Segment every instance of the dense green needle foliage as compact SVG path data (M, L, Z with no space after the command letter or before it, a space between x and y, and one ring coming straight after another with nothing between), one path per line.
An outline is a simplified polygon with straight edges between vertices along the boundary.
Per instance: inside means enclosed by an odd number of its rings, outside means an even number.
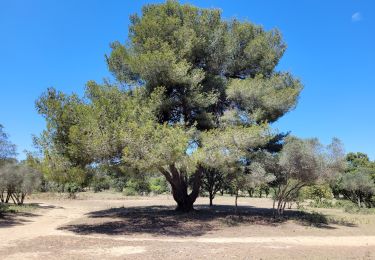
M35 140L43 152L43 168L49 178L62 183L77 182L84 186L88 173L102 164L122 172L145 173L161 173L169 183L178 209L184 211L191 210L200 188L202 176L206 169L218 169L233 180L252 173L251 166L253 153L265 150L276 153L284 136L270 130L268 123L273 122L295 107L302 86L300 82L289 73L274 71L286 48L285 44L278 30L265 31L261 26L236 20L223 20L218 9L204 9L174 1L167 1L162 4L145 5L141 15L132 15L129 37L124 44L117 42L111 43L112 51L107 57L108 67L116 79L114 83L106 82L102 85L92 82L88 82L85 97L69 96L50 88L36 103L38 111L46 118L47 127L41 136Z

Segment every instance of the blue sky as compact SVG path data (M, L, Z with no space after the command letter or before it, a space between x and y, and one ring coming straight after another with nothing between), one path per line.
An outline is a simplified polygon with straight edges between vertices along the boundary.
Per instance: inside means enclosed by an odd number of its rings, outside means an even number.
M224 18L246 19L262 25L267 29L276 27L280 29L288 45L288 49L278 67L279 70L290 71L301 79L305 87L296 109L279 120L274 126L281 131L289 131L300 137L317 137L324 143L328 143L332 137L339 137L344 143L347 151L361 151L369 154L370 158L375 159L375 27L375 1L369 0L294 1L290 0L282 1L228 1L222 0L194 1L184 1L203 7L216 7L222 9ZM23 150L33 150L31 134L39 134L45 126L44 120L36 113L34 102L46 88L51 86L68 93L74 92L82 94L87 80L101 81L106 77L110 77L105 63L104 54L109 53L109 43L116 40L125 41L129 22L129 15L140 11L141 6L152 1L44 0L13 1L0 0L0 122L11 137L11 141L17 144L21 159Z

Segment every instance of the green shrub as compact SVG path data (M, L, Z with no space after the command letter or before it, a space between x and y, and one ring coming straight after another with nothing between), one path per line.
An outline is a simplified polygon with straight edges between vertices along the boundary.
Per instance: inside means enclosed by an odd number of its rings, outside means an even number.
M113 178L112 181L111 186L118 192L122 192L124 188L126 185L126 178L124 177L115 177L117 178Z
M164 177L154 177L156 178L151 178L149 182L151 192L155 193L156 194L160 194L164 193L168 191L168 186L166 181Z
M335 204L330 200L323 200L319 201L315 200L309 203L309 207L318 208L334 208L335 206Z
M76 193L81 191L81 187L76 183L69 183L65 184L65 189L68 193L69 198L73 198L72 199L76 198Z
M335 204L335 207L338 208L347 208L355 206L358 206L352 202L348 200L337 200Z
M102 175L97 174L93 176L92 183L92 187L95 193L96 192L100 192L104 190L108 190L110 187L110 180L107 176L103 175Z
M123 195L128 196L134 196L138 195L138 192L132 187L125 187L123 190Z
M147 182L143 179L138 179L134 178L129 180L126 182L125 188L129 188L134 190L136 193L137 194L148 194L150 191L149 183Z
M333 197L332 191L329 185L327 184L322 184L320 185L315 185L307 187L306 186L305 192L305 196L307 199L311 199L315 201L316 201L317 204L322 203L323 200L326 199L332 199Z

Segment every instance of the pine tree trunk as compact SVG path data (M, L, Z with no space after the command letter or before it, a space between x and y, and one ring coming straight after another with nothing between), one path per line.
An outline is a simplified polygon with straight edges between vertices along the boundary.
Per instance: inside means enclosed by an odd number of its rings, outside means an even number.
M193 176L192 192L189 195L188 190L188 179L186 173L180 171L173 165L169 165L169 171L163 168L159 168L160 172L164 175L171 186L172 191L172 195L177 204L176 211L184 212L188 212L194 210L193 205L197 198L198 197L200 188L202 175L202 170L199 166Z

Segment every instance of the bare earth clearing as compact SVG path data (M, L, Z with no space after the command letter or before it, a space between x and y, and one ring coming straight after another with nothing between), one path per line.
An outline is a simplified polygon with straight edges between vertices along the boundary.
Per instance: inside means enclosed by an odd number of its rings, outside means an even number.
M178 214L173 211L174 201L170 196L144 197L122 197L118 194L105 193L93 194L83 194L76 200L61 199L52 195L32 198L28 203L37 203L37 209L24 214L9 214L0 220L0 259L145 259L172 259L181 258L196 259L229 258L252 259L299 259L303 258L316 259L375 259L375 216L344 213L337 209L322 209L325 215L301 213L294 210L288 211L288 220L276 221L270 218L272 202L268 199L240 198L240 217L233 214L233 197L217 197L214 202L219 205L210 210L207 206L207 198L201 198L196 202L198 211L188 214Z

